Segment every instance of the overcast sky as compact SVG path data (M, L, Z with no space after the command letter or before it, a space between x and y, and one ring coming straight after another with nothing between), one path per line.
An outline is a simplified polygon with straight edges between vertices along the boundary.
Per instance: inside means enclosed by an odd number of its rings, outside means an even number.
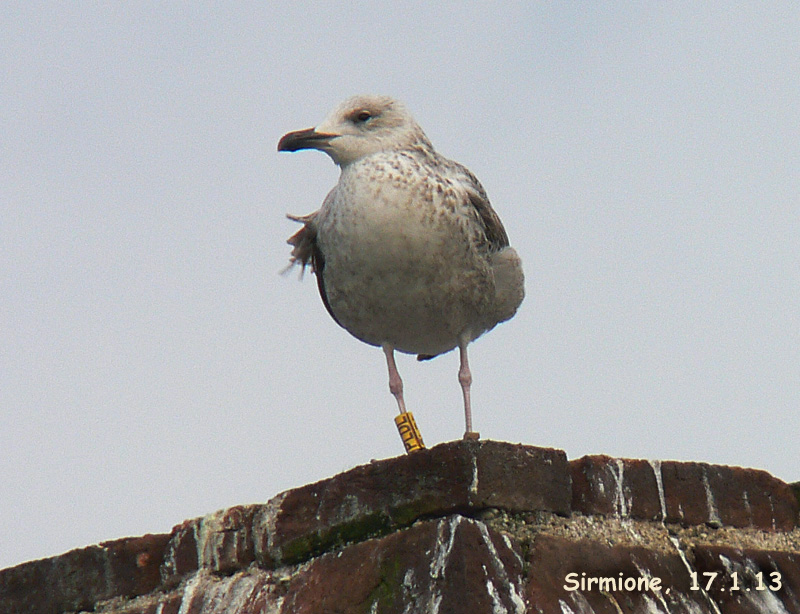
M277 493L402 451L382 352L355 340L328 317L311 276L281 275L290 251L284 240L297 228L283 214L313 212L337 179L338 169L319 151L277 154L276 143L283 133L314 125L344 98L357 93L385 93L403 99L440 152L467 165L482 181L525 265L527 297L516 317L471 345L475 428L485 438L565 449L570 458L600 453L621 457L690 460L762 468L787 481L800 480L800 68L800 7L790 2L503 3L284 3L278 11L259 3L3 3L0 13L0 568L109 539L170 530L176 523L232 505L266 501ZM408 402L428 446L461 437L464 426L455 352L420 365L410 356L398 357Z

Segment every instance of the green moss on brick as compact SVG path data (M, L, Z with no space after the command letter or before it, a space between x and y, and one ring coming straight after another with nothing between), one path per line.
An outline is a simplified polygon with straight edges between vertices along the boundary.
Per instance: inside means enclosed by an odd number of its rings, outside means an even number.
M450 512L431 506L429 502L424 499L417 499L406 504L395 507L390 510L392 522L397 528L400 528L408 526L418 519L429 515L435 512L439 512L443 515Z
M348 544L360 542L370 538L384 535L390 532L392 528L390 520L382 513L374 513L343 524L332 527L324 533L315 533L302 536L282 546L281 561L288 564L293 564L302 562Z
M379 583L364 602L362 611L366 614L373 612L379 612L391 611L395 609L395 603L398 596L402 595L402 584L406 570L402 565L399 555L391 558L383 560L380 566L380 579Z

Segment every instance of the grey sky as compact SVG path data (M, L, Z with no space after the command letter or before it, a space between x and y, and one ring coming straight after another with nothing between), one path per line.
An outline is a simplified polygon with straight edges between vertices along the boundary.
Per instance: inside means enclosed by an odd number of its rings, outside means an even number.
M800 479L797 458L800 409L800 9L794 3L579 3L432 5L425 3L298 3L275 10L254 4L34 3L5 2L0 14L0 567L127 535L168 531L174 523L227 506L266 500L278 492L401 451L382 353L353 339L327 316L311 277L281 276L294 226L283 215L315 210L338 177L336 167L320 152L276 153L277 139L287 131L312 126L343 98L364 91L403 99L440 152L465 164L481 179L526 267L528 296L517 316L471 345L475 426L483 437L565 449L571 458L587 454L704 461L763 468L788 481ZM408 402L428 445L460 437L463 427L456 353L424 364L399 356Z

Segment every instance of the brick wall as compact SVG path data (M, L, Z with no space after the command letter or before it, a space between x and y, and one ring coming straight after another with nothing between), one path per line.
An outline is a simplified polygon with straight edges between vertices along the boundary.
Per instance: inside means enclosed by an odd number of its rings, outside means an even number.
M265 504L237 506L177 525L171 533L116 540L0 571L0 612L50 614L85 611L119 614L415 613L632 612L708 613L800 612L800 536L797 490L763 471L694 463L632 460L590 455L570 462L562 451L490 441L446 443L434 448L361 466L326 480L282 493Z

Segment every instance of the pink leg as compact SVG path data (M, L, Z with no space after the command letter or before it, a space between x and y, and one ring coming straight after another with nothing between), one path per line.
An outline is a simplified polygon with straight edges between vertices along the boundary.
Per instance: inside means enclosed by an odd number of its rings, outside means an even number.
M460 357L460 366L458 374L458 378L462 389L464 401L466 428L464 439L477 439L480 435L472 431L471 399L470 390L472 378L468 362L467 348L468 342L463 341L459 343Z
M389 385L390 391L396 399L399 407L400 413L407 413L403 396L403 385L402 380L397 369L394 357L394 347L388 344L382 346L386 356L389 374Z

